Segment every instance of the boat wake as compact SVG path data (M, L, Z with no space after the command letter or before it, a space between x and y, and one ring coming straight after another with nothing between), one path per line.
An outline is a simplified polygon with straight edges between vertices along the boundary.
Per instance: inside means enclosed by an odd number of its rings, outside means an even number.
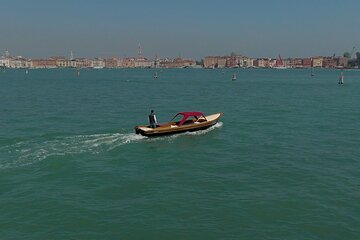
M54 156L61 156L86 153L97 154L103 152L110 151L120 146L145 139L146 137L132 133L127 134L119 133L113 133L109 134L78 135L75 136L59 137L45 141L37 140L33 140L18 142L18 143L0 148L0 156L4 156L5 160L0 158L0 169L20 167L32 164Z
M189 132L184 134L191 135L203 135L207 133L223 126L223 123L221 122L216 123L214 126L213 126L207 129L199 131L193 132Z
M220 128L224 125L223 124L222 122L218 122L213 126L207 129L193 132L187 132L173 135L165 136L161 137L151 138L148 140L156 141L166 139L171 141L179 137L184 136L198 136L206 134L218 128Z
M207 129L195 132L190 132L174 135L167 137L154 138L154 139L145 137L134 133L115 133L103 134L81 135L58 137L48 140L36 139L19 142L15 144L0 147L0 169L4 169L22 167L33 164L51 157L81 154L85 153L98 154L110 151L127 144L134 143L145 140L146 139L151 142L154 141L170 139L172 140L180 136L189 135L202 135L222 126L221 122Z

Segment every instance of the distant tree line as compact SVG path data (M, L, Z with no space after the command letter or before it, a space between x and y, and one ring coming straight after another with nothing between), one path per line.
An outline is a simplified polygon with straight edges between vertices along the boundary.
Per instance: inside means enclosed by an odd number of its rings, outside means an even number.
M342 55L348 59L348 63L350 67L354 67L356 66L360 67L360 52L356 52L355 57L356 55L356 58L352 58L351 54L348 52L346 52Z

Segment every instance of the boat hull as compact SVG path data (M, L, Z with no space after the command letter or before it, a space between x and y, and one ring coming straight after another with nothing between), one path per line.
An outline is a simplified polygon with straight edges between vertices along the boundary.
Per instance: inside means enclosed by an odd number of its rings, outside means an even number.
M204 130L213 126L218 122L222 114L223 113L219 113L208 116L206 116L206 119L210 119L208 120L203 122L184 125L182 126L176 126L175 123L170 123L162 125L159 127L153 129L148 127L149 126L136 126L135 129L136 134L140 134L144 136L151 137L170 135L182 133L187 132L193 132L201 130Z

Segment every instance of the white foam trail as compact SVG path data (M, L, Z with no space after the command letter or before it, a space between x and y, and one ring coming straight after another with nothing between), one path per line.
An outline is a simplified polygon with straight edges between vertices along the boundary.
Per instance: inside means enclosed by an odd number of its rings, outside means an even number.
M89 153L96 154L107 151L110 151L122 145L131 143L147 138L133 133L126 134L118 133L114 133L112 134L103 134L81 135L65 137L61 137L46 141L45 142L29 141L20 142L12 145L6 146L0 149L0 155L6 156L8 157L4 161L0 159L0 169L19 167L33 164L34 163L48 158L52 156L61 156L73 154Z
M166 139L170 141L171 141L181 136L196 136L203 135L212 131L223 126L223 124L222 122L218 122L213 126L207 129L203 130L201 130L193 132L187 132L179 134L172 135L156 138L150 138L149 140L153 141L157 141L161 140Z
M223 126L223 123L221 122L216 123L214 126L213 126L207 129L199 131L193 132L188 132L185 134L192 135L203 135L214 130Z
M11 145L5 146L0 148L0 169L3 169L27 166L46 159L53 156L61 156L86 153L97 154L113 150L123 145L132 143L147 139L150 141L169 140L171 141L180 136L188 135L193 136L205 134L215 129L222 127L223 123L220 122L209 128L204 130L193 132L189 132L165 137L155 138L149 138L133 133L124 134L124 133L97 134L87 135L81 135L62 137L58 137L47 141L35 140L24 141ZM6 159L1 159L2 156L6 156Z

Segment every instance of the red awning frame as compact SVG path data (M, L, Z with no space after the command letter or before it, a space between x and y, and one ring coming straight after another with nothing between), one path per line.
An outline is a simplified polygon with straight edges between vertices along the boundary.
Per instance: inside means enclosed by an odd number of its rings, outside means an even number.
M182 115L183 117L183 119L179 122L178 126L182 126L189 117L202 117L207 121L206 117L205 116L202 112L180 112L178 113L174 116L170 122L175 119L178 115Z

